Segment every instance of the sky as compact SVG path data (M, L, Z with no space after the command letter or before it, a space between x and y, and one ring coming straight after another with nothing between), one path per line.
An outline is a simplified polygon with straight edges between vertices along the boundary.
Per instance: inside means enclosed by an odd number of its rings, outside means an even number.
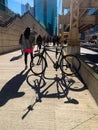
M9 8L16 13L22 14L21 13L21 5L19 4L23 3L24 4L29 3L33 8L34 5L33 0L8 0L8 8ZM58 4L57 7L59 8L58 13L61 14L62 3L61 5L62 1L63 0L58 0Z
M22 14L21 13L21 3L25 4L28 3L32 6L33 6L33 0L8 0L8 8L9 8L16 13Z

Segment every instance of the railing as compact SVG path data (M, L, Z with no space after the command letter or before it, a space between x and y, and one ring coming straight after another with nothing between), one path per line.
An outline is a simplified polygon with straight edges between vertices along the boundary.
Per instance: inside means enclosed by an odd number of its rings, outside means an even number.
M17 14L15 15L11 17L10 17L1 23L0 24L1 27L5 27L6 26L10 23L12 23L12 21L16 19L18 17L19 17L21 16Z
M4 11L4 12L10 16L12 16L16 14L12 11L10 9L0 2L0 10Z

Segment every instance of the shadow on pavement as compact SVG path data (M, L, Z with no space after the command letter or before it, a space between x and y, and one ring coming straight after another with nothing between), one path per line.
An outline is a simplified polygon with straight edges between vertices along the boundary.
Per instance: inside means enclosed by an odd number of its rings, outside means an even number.
M91 68L92 68L94 72L98 74L98 54L85 54L81 55L82 60Z
M85 62L90 63L88 62L94 63L98 63L98 54L83 54L82 52L82 57L85 59L86 58ZM88 59L88 60L87 61L87 59Z
M98 53L98 43L97 45L95 44L82 43L81 46L82 47L86 49L88 49L88 50L87 54L85 51L85 53L81 53L81 57L84 62L87 63L88 66L93 69L94 72L98 74L98 54L95 53ZM92 53L90 52L89 51L89 50L92 51Z
M69 98L68 101L63 102L66 103L70 103L75 104L79 104L79 102L75 99L71 98L73 99Z
M21 55L15 56L10 59L10 61L14 61L19 59L22 58L22 53Z
M33 75L29 75L27 78L27 82L32 89L34 89L38 97L37 96L37 100L41 101L42 98L62 98L67 96L68 92L70 86L67 85L65 79L64 79L65 77L60 78L57 76L53 78L47 79L50 80L49 85L48 82L45 81L46 78L42 76L36 76L36 79L32 82L34 83L30 83L29 78L32 76L35 76ZM55 84L56 86L56 92L54 93L51 92L51 94L49 90L51 87L55 87L53 85ZM31 78L34 79L33 77Z
M98 44L91 43L93 44L87 43L81 43L81 47L91 50L95 52L98 52Z
M22 84L25 80L27 76L27 75L30 70L29 70L25 72L25 70L22 71L7 82L3 87L0 92L0 107L4 105L8 102L8 100L15 98L17 98L22 96L26 93L22 92L18 92L18 91Z
M71 86L76 82L73 80L69 80L71 79L66 76L62 75L62 76L60 79L56 74L56 77L52 78L50 78L50 79L43 76L44 75L38 76L36 76L32 74L30 75L28 75L27 80L27 82L31 88L35 91L36 95L36 98L34 103L29 105L26 109L27 110L25 114L22 117L22 121L25 118L30 111L34 110L33 108L36 104L36 103L40 102L40 103L42 102L42 98L67 98L67 101L63 103L71 103L76 105L80 103L76 100L76 99L68 97L68 94L70 90L77 91L77 90L79 91L77 92L82 91L86 89L85 86L81 86L83 87L78 89L75 88L75 89L73 88L72 90ZM56 87L56 92L52 93L50 90L51 87ZM49 82L49 85L46 81L46 79L50 80L52 82ZM33 81L29 79L32 78L33 80ZM56 84L56 86L53 85Z

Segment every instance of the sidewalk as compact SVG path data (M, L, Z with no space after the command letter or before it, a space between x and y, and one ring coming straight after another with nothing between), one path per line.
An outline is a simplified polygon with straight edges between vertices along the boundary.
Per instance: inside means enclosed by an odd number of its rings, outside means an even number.
M36 91L35 92L36 85L35 87L34 81L39 81L41 77L35 76L34 76L32 72L28 69L24 71L23 72L24 66L23 57L20 57L20 51L15 51L17 52L14 52L3 55L0 56L0 111L0 130L98 130L98 107L95 102L88 90L78 77L74 75L70 77L65 77L66 82L64 87L63 85L59 86L57 84L59 80L61 85L61 79L62 77L59 69L57 72L52 68L51 62L48 61L49 65L49 67L46 71L46 75L45 75L48 79L42 77L41 80L41 89L36 89ZM40 96L41 101L38 100L39 96ZM51 56L54 57L53 53ZM28 65L29 67L29 63L28 61Z

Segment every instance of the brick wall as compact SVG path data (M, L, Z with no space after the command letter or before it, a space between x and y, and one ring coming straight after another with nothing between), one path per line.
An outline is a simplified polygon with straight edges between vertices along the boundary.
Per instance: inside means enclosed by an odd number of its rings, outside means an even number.
M20 48L19 45L19 38L21 34L22 32L23 34L23 32L27 26L28 26L33 30L37 32L36 38L38 34L41 34L41 36L48 35L48 34L44 28L28 13L25 14L25 15L21 17L17 17L11 22L7 25L3 27L1 25L0 28L0 54L6 53L12 51L14 51Z

